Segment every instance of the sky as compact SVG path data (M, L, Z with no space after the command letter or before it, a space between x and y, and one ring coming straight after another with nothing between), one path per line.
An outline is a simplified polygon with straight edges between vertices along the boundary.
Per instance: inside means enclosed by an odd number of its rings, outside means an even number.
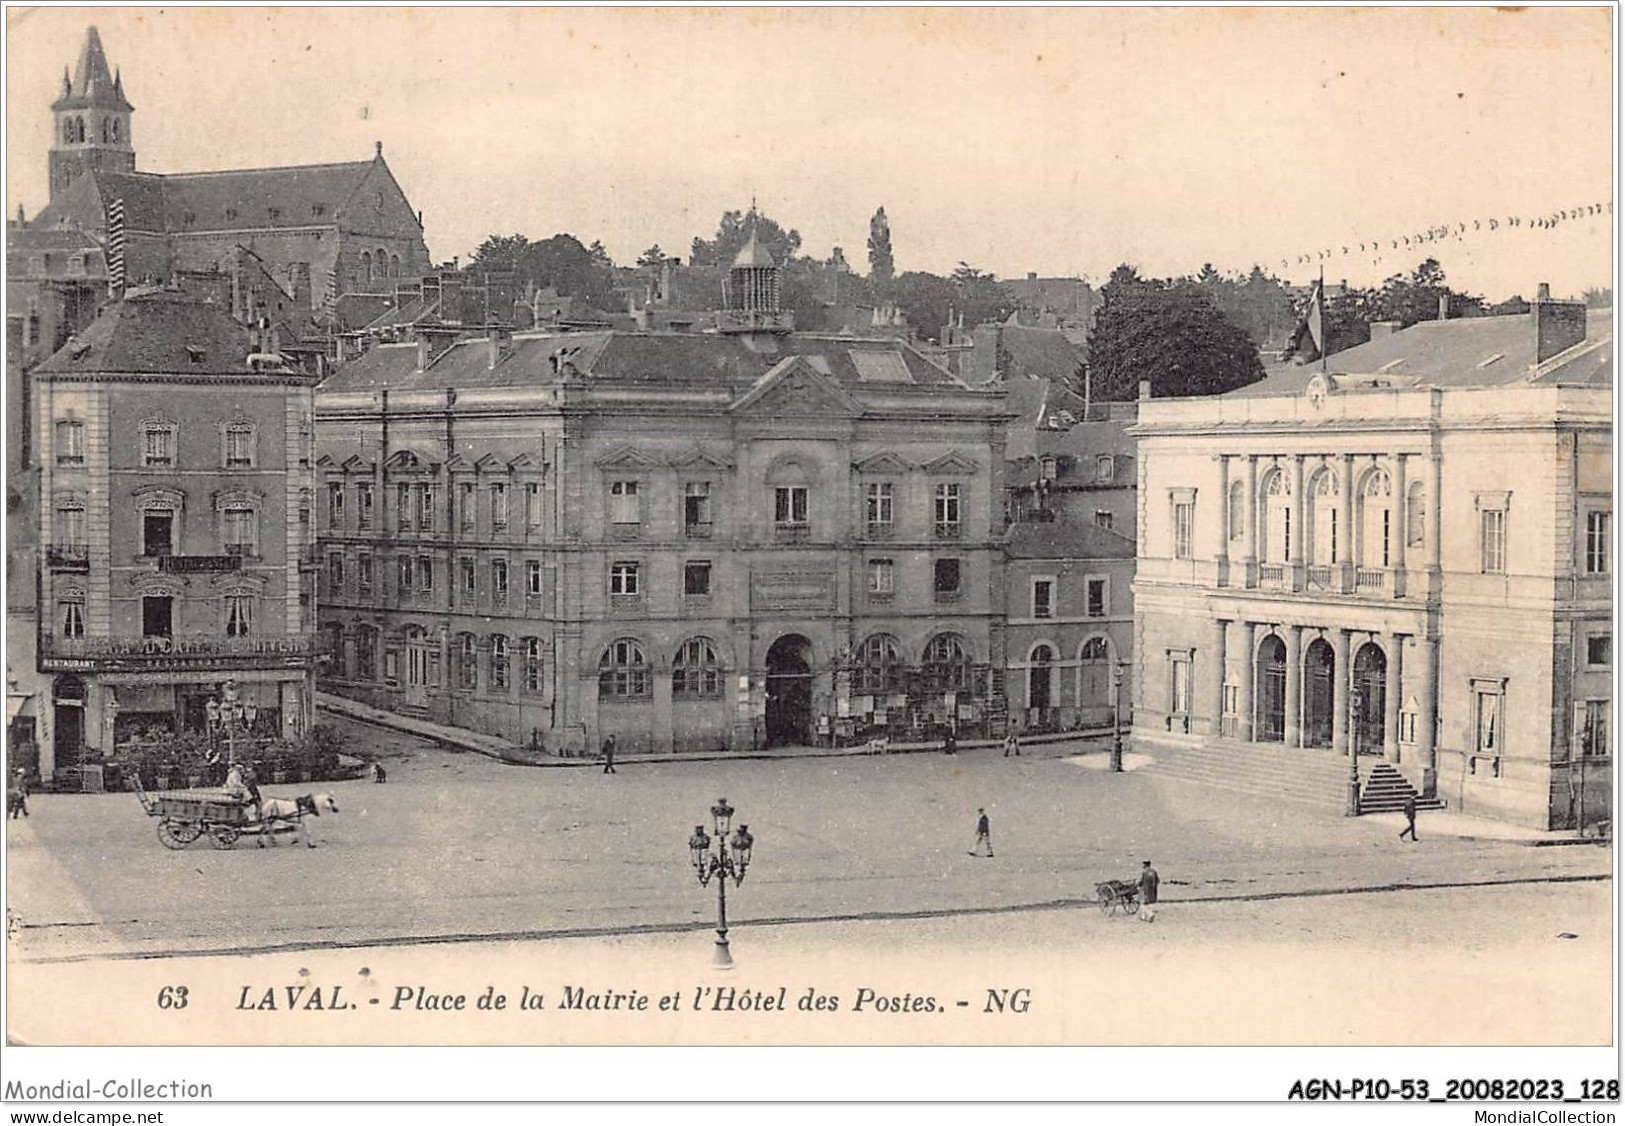
M1558 295L1611 283L1612 213L1580 215L1531 229L1528 222L1612 200L1612 13L1605 8L1385 9L205 9L7 9L7 214L45 203L51 103L93 22L133 104L138 170L168 172L370 159L376 140L423 221L433 258L465 257L492 232L600 239L618 262L631 263L651 243L681 254L727 210L750 206L801 232L804 252L825 256L836 245L863 271L869 216L886 207L898 268L947 273L961 260L1003 276L1104 276L1124 260L1155 276L1262 266L1281 277L1370 284L1436 256L1455 287L1497 299L1549 282ZM1435 230L1420 250L1390 244Z

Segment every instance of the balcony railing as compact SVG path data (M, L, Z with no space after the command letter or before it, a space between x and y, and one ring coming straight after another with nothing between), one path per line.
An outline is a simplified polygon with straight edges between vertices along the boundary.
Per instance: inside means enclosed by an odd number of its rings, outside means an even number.
M893 538L895 531L895 523L888 521L883 522L875 521L866 523L866 538L873 540L887 540Z
M1260 564L1259 569L1259 581L1261 586L1281 587L1285 583L1285 567L1281 564Z
M710 521L684 523L684 534L686 538L695 539L708 539L712 537L713 526Z
M957 522L949 522L939 521L934 523L934 534L936 539L961 539L961 524Z
M810 525L805 523L781 523L774 526L775 539L781 542L802 542L810 539Z
M643 605L643 597L639 594L610 594L610 608L613 613L632 614L641 612Z
M79 544L71 545L49 545L46 550L46 558L48 566L59 569L74 570L88 570L89 558L88 545Z
M171 668L249 667L264 665L285 667L301 665L323 651L323 640L315 633L258 634L245 637L227 637L216 633L137 637L89 636L70 638L48 635L41 639L41 668L50 672L70 669Z
M1355 574L1355 586L1358 591L1371 591L1380 590L1385 584L1385 572L1379 569L1365 568L1357 568Z
M1329 566L1312 566L1307 567L1306 576L1307 588L1310 590L1329 591L1333 590L1333 568Z
M941 603L958 602L961 598L961 592L959 589L947 590L939 589L934 591L934 601Z

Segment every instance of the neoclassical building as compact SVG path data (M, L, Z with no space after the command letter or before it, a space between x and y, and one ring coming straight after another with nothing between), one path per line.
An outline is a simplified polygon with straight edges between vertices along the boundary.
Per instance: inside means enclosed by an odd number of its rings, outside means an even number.
M1469 813L1550 828L1605 818L1611 787L1612 345L1606 311L1589 317L1580 303L1549 300L1544 288L1529 315L1425 322L1400 332L1382 325L1370 343L1330 357L1327 371L1289 367L1222 399L1142 401L1139 417L1139 560L1135 582L1137 735L1148 740L1233 740L1279 746L1283 773L1302 755L1350 753L1393 764L1416 790Z
M504 331L463 338L456 327L417 324L412 342L379 344L332 375L317 393L322 624L337 654L326 681L334 692L570 753L615 735L622 749L712 749L857 736L876 723L903 732L946 720L976 726L1003 703L1001 526L1005 394L971 390L900 340L797 334L778 305L779 270L752 239L734 265L718 333Z

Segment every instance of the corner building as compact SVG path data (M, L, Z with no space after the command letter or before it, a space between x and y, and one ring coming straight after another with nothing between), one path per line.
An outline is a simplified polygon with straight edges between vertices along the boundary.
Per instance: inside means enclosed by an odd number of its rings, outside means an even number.
M1362 781L1386 761L1417 791L1463 812L1544 829L1594 824L1611 816L1612 345L1608 316L1542 295L1528 315L1420 323L1401 332L1382 325L1372 342L1330 357L1327 372L1288 367L1225 397L1140 403L1139 561L1135 582L1136 736L1156 742L1276 746L1283 778L1318 754L1357 755Z
M263 736L295 737L313 721L315 656L311 601L300 566L309 557L314 378L291 368L221 309L158 290L113 303L67 346L38 366L34 411L39 487L38 543L42 545L36 634L38 668L50 690L35 712L40 774L48 778L112 754L132 733L204 731L209 698L218 698L226 681L236 681L241 701L256 707L255 731Z
M778 306L778 268L752 239L733 266L718 334L504 331L459 340L457 327L419 325L415 342L378 345L334 374L317 393L321 537L321 624L337 654L328 685L342 694L567 753L593 750L611 733L623 750L737 749L859 735L875 722L905 732L943 721L982 725L1003 687L1001 520L1005 400L1001 391L972 391L899 340L796 334Z

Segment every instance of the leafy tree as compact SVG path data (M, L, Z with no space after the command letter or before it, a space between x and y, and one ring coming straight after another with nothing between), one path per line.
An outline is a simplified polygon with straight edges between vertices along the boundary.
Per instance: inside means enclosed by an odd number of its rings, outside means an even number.
M520 259L518 269L522 278L541 287L553 286L561 294L583 298L596 307L607 308L613 304L614 275L612 266L571 235L561 233L527 247Z
M504 236L493 235L484 240L473 254L471 265L486 271L509 271L517 269L519 260L529 246L529 239L519 234Z
M691 244L690 266L716 266L729 267L747 242L753 229L759 243L771 254L775 262L782 266L797 254L801 245L801 236L796 229L786 230L776 221L754 210L748 213L730 209L721 216L715 236L710 241L696 237Z
M870 280L879 287L891 282L895 275L895 267L889 223L883 206L876 211L871 219L868 241L868 258L870 269Z
M1154 396L1218 395L1261 379L1264 372L1253 340L1221 312L1199 285L1142 278L1131 265L1118 266L1102 291L1103 302L1096 311L1089 339L1089 365L1093 396L1100 401L1135 399L1141 379L1150 380Z
M886 291L906 317L910 325L923 337L936 341L950 314L957 316L962 314L967 325L1003 320L1016 308L1016 303L1005 288L991 275L962 262L951 277L945 278L928 273L911 271L898 276Z
M637 260L637 266L642 267L662 266L669 256L656 242L642 253Z
M1515 295L1490 307L1486 311L1487 315L1495 316L1508 315L1527 315L1530 310L1530 303L1520 295Z
M1482 298L1452 291L1448 286L1444 271L1438 261L1430 257L1417 266L1409 276L1397 274L1385 280L1372 299L1373 320L1398 321L1402 328L1423 321L1439 319L1440 298L1448 301L1449 315L1453 318L1482 315L1484 304Z
M1583 298L1588 308L1611 308L1613 304L1611 287L1589 287L1584 291Z

